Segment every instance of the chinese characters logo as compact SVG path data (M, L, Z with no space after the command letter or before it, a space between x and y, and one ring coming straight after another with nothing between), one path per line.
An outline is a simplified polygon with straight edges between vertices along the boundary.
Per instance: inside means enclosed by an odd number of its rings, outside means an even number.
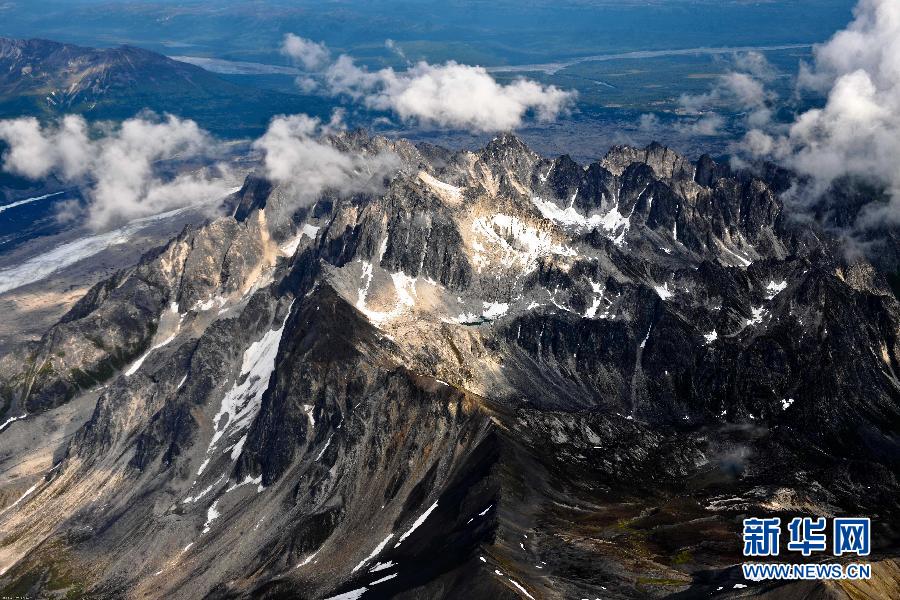
M778 556L780 551L781 518L748 518L743 520L743 555L755 557ZM832 532L832 555L837 556L852 554L867 557L870 553L870 518L834 518ZM788 535L787 550L800 553L807 558L815 552L827 551L827 540L826 536L827 524L825 517L815 519L808 517L798 517L791 520L787 525Z

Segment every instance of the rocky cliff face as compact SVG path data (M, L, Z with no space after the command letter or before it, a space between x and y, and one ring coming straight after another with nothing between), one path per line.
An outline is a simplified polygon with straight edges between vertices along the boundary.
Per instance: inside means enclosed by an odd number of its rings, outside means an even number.
M511 135L499 136L480 152L454 152L354 134L332 140L344 152L393 151L402 160L383 192L345 198L326 194L314 205L294 210L289 192L254 175L232 201L233 215L184 233L139 265L96 287L35 346L0 360L6 411L0 438L35 427L39 416L86 405L94 412L50 461L24 446L17 456L47 467L0 481L6 507L0 514L0 584L5 593L78 594L94 597L236 598L251 597L551 598L739 594L740 517L744 514L868 514L875 520L879 586L896 585L896 544L888 526L898 513L900 305L867 263L849 263L823 233L792 222L768 183L701 158L696 164L663 147L616 148L594 165L540 158ZM752 593L790 594L792 589L755 586Z

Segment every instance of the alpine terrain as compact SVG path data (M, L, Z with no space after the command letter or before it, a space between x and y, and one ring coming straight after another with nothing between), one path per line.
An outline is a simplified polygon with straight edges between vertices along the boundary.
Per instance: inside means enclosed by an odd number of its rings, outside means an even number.
M93 288L36 342L24 343L0 358L0 591L11 597L72 598L530 599L700 597L807 598L896 598L900 593L897 525L900 521L900 305L883 276L863 258L849 259L832 236L788 216L779 197L792 176L771 166L740 173L705 156L694 162L660 145L615 148L590 165L541 157L509 133L474 152L379 138L357 131L327 138L336 151L362 157L393 156L390 175L378 172L355 194L329 192L303 203L301 189L269 180L259 168L225 204L226 215L191 228ZM741 519L748 515L872 517L872 580L750 583L742 575ZM102 78L51 95L47 102L91 103Z

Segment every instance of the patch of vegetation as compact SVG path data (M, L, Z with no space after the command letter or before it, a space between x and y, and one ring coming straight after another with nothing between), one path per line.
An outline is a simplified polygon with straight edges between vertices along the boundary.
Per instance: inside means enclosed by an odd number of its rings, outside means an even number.
M83 597L84 587L82 581L76 579L77 574L70 563L58 563L50 566L47 574L46 589L54 592L65 591L65 598L78 598Z
M37 371L36 376L46 377L51 375L55 372L52 361L48 359L41 366Z
M96 367L84 370L79 368L74 368L70 370L70 375L75 384L75 388L71 390L71 396L80 389L86 389L102 383L113 376L118 369L117 362L113 357L109 356L98 363Z
M641 537L646 537L646 531L638 526L639 517L637 518L623 518L616 521L615 527L623 532L627 532L638 535Z
M34 597L31 591L38 588L42 578L39 573L31 571L24 574L16 579L10 584L0 590L0 597L21 598L29 598Z
M666 578L639 577L636 582L639 585L662 586L683 586L688 585L689 582L681 580Z
M4 418L12 405L13 389L5 383L0 383L0 418Z
M7 576L11 578L12 582L0 590L0 597L31 598L57 597L74 600L86 597L86 587L77 564L70 559L69 552L57 540L39 548L37 552Z
M101 384L111 378L118 371L142 354L149 348L157 329L157 323L151 323L146 336L141 342L131 347L121 348L107 348L100 338L87 337L93 344L107 353L107 357L100 361L95 367L86 369L76 368L70 369L69 373L71 380L75 383L75 387L69 389L67 400L80 390L89 388Z

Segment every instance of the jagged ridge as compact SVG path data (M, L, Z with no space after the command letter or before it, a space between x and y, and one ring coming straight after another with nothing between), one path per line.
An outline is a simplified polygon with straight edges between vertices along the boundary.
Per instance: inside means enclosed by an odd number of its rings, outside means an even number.
M365 588L366 597L450 598L466 590L476 597L580 597L598 593L637 597L706 593L732 580L738 515L748 511L797 510L876 513L884 524L897 512L898 305L880 277L864 262L848 263L824 234L792 224L768 182L701 158L696 165L664 147L618 148L585 169L567 157L544 160L511 135L499 136L480 152L451 152L354 134L331 140L343 150L396 152L403 164L382 193L344 198L326 194L314 207L293 207L290 192L252 176L232 203L235 214L183 235L129 271L97 287L27 355L2 359L10 405L34 411L80 401L77 392L96 383L55 374L76 368L108 378L92 416L67 448L66 458L13 510L0 514L6 589L47 589L61 578L60 553L87 573L85 589L100 596L323 597ZM97 351L83 351L85 330L109 335ZM36 517L60 497L51 516ZM124 373L97 372L106 363Z

